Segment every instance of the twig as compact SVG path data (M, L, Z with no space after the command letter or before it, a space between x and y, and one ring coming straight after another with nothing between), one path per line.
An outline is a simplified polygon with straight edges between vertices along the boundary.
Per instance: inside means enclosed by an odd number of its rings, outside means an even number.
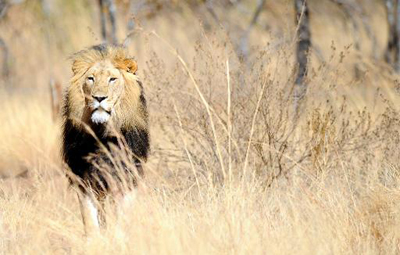
M255 124L257 117L261 101L263 97L266 85L267 85L267 80L265 80L262 86L261 92L258 99L255 111L253 116L250 133L248 144L246 151L244 162L243 173L243 181L245 177L247 172L248 157L250 149L252 143L252 139L254 131Z
M172 53L177 57L179 61L182 65L184 69L187 73L203 103L207 112L208 116L210 120L210 125L212 130L215 143L218 156L224 180L225 182L226 178L226 173L222 155L216 131L215 125L213 119L213 117L209 103L208 103L200 89L192 73L183 59L178 53L166 40L161 37L154 31L150 32L158 38L164 42L170 49L171 53Z
M230 73L229 60L226 61L227 75L227 95L228 99L227 106L227 115L228 121L227 119L228 139L228 165L229 181L230 185L232 182L232 157L231 153L232 153L231 135L232 131L231 120L231 92L230 77Z
M200 196L202 197L202 193L200 191L200 185L196 169L195 169L191 154L190 155L186 141L183 136L183 127L181 119L178 111L174 102L174 109L176 113L181 132L180 133L181 138L184 144L185 151L189 160L191 167L192 171L194 175Z

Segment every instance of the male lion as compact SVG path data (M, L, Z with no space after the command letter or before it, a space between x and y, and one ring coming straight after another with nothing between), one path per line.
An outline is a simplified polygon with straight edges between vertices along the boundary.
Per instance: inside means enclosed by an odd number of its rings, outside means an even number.
M79 200L86 233L94 228L99 228L100 219L99 215L104 209L98 207L107 193L114 196L121 195L121 189L115 189L115 182L121 183L122 179L112 170L108 171L101 170L99 166L102 163L109 166L108 170L115 168L112 158L111 148L121 148L121 139L128 149L130 157L138 172L134 174L127 165L123 164L124 171L131 177L132 185L135 185L137 175L143 175L141 163L147 159L149 147L148 116L142 84L136 75L137 65L133 59L127 56L126 50L120 46L101 44L79 52L72 56L72 66L73 76L64 98L63 119L63 157L73 174L70 179L80 187Z

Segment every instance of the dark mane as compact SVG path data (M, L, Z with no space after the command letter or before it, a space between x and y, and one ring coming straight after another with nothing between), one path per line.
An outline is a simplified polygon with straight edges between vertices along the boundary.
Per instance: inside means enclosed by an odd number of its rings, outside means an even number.
M91 134L85 130L78 128L67 118L63 126L63 158L73 173L86 185L78 185L82 190L91 187L96 193L103 193L108 191L109 185L103 172L99 170L95 163L99 161L106 162L113 169L112 163L101 147L102 144L108 150L110 150L110 145L120 146L120 144L115 136L110 136L105 133L102 125L91 127L98 140ZM149 149L149 137L148 130L137 129L135 130L119 130L132 154L132 161L137 165L147 160ZM141 167L137 169L139 175L143 175L143 171ZM94 158L88 159L92 155L96 155ZM114 175L113 172L108 174ZM125 167L128 172L130 170Z

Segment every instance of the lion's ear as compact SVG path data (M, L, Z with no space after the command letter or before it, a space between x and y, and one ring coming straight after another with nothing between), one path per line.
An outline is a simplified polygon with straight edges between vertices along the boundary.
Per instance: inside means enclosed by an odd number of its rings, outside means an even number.
M78 74L79 72L83 72L87 70L89 68L87 63L83 61L79 60L74 60L72 64L72 67L71 68L74 75Z
M79 68L78 65L79 67L78 61L76 60L74 61L73 61L71 69L72 69L73 74L76 74Z
M128 72L135 74L138 68L137 62L132 59L125 59L124 62L124 67L125 67L124 69Z

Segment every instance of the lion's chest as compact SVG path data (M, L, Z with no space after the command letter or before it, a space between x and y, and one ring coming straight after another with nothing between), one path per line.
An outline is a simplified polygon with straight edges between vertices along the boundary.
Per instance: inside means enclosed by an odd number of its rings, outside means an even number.
M64 159L71 169L73 173L81 177L83 177L89 173L87 172L93 171L93 167L88 158L91 157L105 158L106 156L102 149L100 148L100 144L107 148L110 143L117 143L116 138L112 137L105 137L97 136L95 139L92 134L86 132L75 127L71 123L67 121L64 127L63 138L63 153Z

